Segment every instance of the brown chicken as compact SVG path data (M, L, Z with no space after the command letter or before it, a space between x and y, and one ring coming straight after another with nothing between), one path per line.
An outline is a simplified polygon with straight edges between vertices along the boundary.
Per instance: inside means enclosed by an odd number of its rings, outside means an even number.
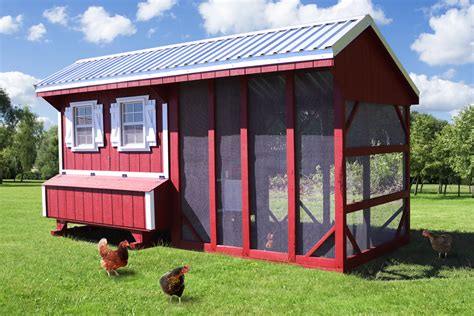
M160 278L159 282L162 289L165 294L169 295L171 301L173 296L177 296L179 300L179 303L181 303L181 297L184 291L185 286L184 281L184 276L189 270L189 265L184 265L186 266L176 268L166 273Z
M101 261L101 265L105 270L110 277L110 272L112 272L117 276L119 275L116 270L127 265L128 261L128 252L127 247L131 246L127 240L122 241L119 245L117 250L111 250L108 246L107 240L103 237L99 242L98 247L99 253L102 258Z
M433 249L434 250L439 253L438 254L439 258L441 258L441 254L443 253L447 259L447 253L451 250L452 242L452 238L450 235L444 234L438 235L426 230L424 230L422 234L424 237L429 238Z

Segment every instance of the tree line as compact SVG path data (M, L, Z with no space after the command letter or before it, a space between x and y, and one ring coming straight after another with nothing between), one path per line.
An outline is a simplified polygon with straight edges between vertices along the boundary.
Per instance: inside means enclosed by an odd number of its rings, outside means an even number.
M416 195L422 189L423 183L438 183L438 193L446 194L446 189L448 184L454 183L458 185L458 195L460 195L460 186L463 181L470 186L472 185L472 179L474 175L474 106L470 105L461 110L454 118L452 124L436 118L431 115L415 112L410 113L411 121L410 145L411 149L410 166L411 185L415 185L414 194Z
M58 173L58 147L57 126L52 127L47 131L43 131L43 124L33 112L27 107L20 107L12 105L9 97L5 91L0 88L0 183L6 178L23 180L24 178L33 179L48 179Z

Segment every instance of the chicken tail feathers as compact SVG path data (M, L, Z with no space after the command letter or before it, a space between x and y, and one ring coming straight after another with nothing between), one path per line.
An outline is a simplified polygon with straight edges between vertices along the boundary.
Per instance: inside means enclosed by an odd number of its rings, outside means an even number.
M108 243L106 238L103 238L99 241L98 245L98 249L100 253L101 251L101 250L104 246L107 247Z

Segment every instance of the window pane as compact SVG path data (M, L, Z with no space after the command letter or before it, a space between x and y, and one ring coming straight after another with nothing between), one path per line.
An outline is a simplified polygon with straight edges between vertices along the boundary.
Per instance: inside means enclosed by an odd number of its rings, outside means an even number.
M143 114L141 113L134 113L134 122L142 122Z
M133 114L124 114L123 116L123 120L126 124L127 123L133 122Z
M92 115L92 107L90 106L86 106L88 107L84 107L84 108L85 113L83 114L90 116Z
M134 106L134 112L143 112L143 105L140 103L135 103Z
M133 112L133 104L124 104L124 108L123 111L126 112Z
M76 129L77 136L77 144L75 145L91 145L92 143L92 128L90 127L82 127Z
M139 144L143 143L143 129L142 125L134 125L130 126L124 126L123 135L123 141L124 145L135 144Z
M92 124L92 116L85 116L83 120L84 120L84 124Z

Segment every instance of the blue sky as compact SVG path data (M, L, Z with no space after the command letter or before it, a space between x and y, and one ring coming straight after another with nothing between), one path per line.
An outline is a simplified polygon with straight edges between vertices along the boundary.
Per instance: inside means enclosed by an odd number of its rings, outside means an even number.
M474 4L467 0L341 0L306 1L300 0L206 0L202 1L180 0L103 1L17 0L0 0L0 87L5 88L15 104L28 104L49 125L56 120L56 111L42 100L35 98L32 83L72 63L77 59L146 48L253 30L310 22L328 18L334 18L369 13L373 16L386 39L421 91L420 105L413 108L448 120L463 106L474 103Z

